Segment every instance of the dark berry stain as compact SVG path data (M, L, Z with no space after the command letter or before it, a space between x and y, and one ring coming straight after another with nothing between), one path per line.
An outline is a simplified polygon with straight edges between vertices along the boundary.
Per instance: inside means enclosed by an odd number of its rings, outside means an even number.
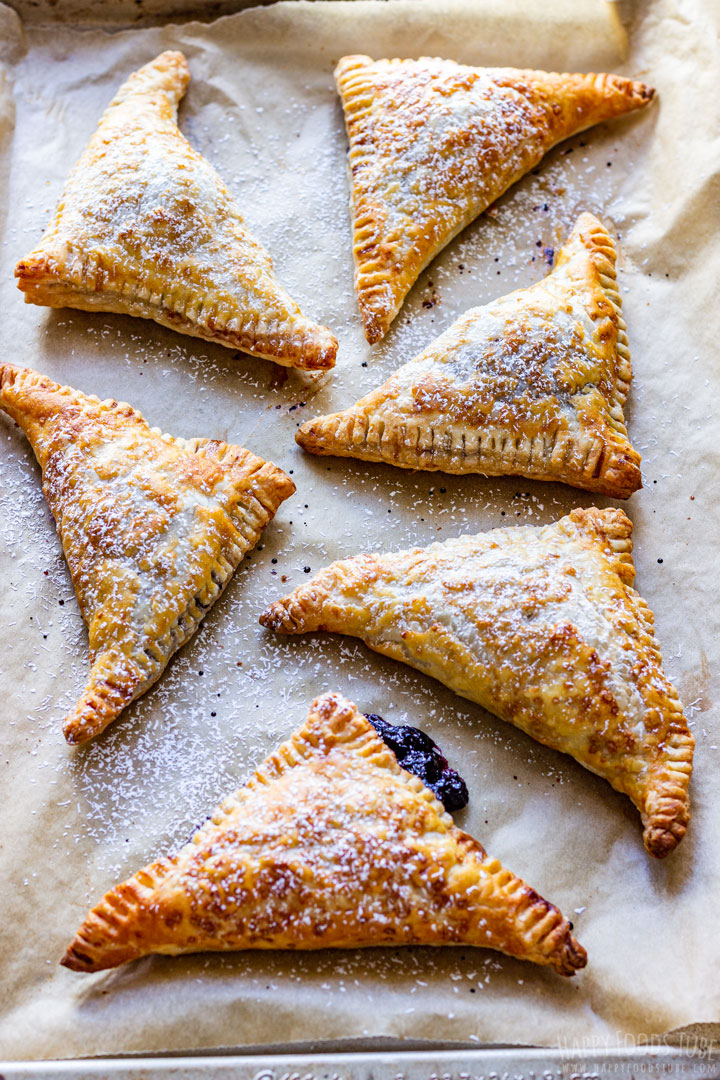
M206 815L199 824L194 827L191 833L186 842L188 844L192 841L197 832L211 819L212 815Z
M401 767L419 777L433 792L449 813L462 809L468 802L468 792L465 782L457 772L449 767L447 761L434 741L420 729L407 725L394 725L375 714L364 714L388 747L393 751Z

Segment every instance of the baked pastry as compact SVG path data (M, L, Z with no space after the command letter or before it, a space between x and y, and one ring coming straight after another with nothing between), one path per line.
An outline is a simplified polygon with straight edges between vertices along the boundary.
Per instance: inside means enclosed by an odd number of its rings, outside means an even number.
M505 68L473 68L440 58L378 60L357 54L341 58L335 72L348 130L355 283L366 336L371 344L383 338L406 296L425 265L459 232L540 161L553 145L591 126L647 105L655 93L648 85L612 74L561 74Z
M15 273L26 301L41 305L123 313L148 318L172 329L297 368L324 370L334 366L338 343L329 330L306 318L275 278L269 253L247 231L235 200L211 165L187 141L176 126L177 108L189 82L189 70L182 52L165 52L130 76L115 96L67 182L54 217L36 249L18 263Z
M641 812L646 850L660 858L672 850L685 834L689 818L689 785L694 745L676 691L664 673L649 608L631 586L634 576L630 521L620 509L576 509L552 525L499 529L387 555L361 555L331 564L285 598L271 605L259 619L264 626L286 634L322 630L359 636L370 648L421 670L545 744L567 753L628 796Z
M597 219L588 213L581 215L551 274L536 284L464 313L450 328L378 388L344 411L305 422L296 434L297 443L310 452L381 461L411 469L442 470L452 473L515 474L542 480L557 480L623 499L641 486L640 456L629 443L622 409L633 376L615 272L615 251L611 237Z
M351 703L334 693L315 700L305 724L264 761L247 783L225 801L177 854L154 863L106 894L86 918L61 962L76 971L100 971L151 953L171 954L256 948L293 949L422 944L490 947L571 975L586 964L586 952L572 937L570 925L557 909L485 853L482 845L454 826L451 817L419 778L402 768L366 718Z
M42 468L44 494L55 520L89 636L90 674L80 699L63 721L66 741L78 744L98 734L158 679L173 654L190 638L248 550L254 546L281 502L295 491L293 482L279 469L242 448L214 440L174 438L148 426L141 414L128 405L85 395L33 371L0 364L0 407L22 427Z

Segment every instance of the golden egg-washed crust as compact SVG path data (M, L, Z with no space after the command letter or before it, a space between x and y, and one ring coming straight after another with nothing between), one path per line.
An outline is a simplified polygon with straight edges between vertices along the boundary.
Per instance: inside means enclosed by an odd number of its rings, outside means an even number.
M384 336L423 267L460 231L541 160L554 144L591 126L647 105L655 92L643 83L609 74L563 74L512 69L467 67L441 58L379 60L357 54L341 59L334 73L343 104L350 147L349 158L356 288L367 340L372 344Z
M684 837L689 819L689 788L694 744L675 689L664 674L649 607L633 589L632 524L620 509L577 509L551 526L500 529L387 555L362 555L334 563L265 611L260 620L265 627L284 633L324 630L354 635L380 653L414 666L548 745L566 753L628 795L641 812L646 847L651 854L662 858Z
M116 312L150 319L181 332L297 368L323 371L334 366L338 343L329 330L306 318L275 278L270 256L247 230L235 200L212 166L188 143L177 127L177 108L190 80L188 66L182 52L165 52L130 76L112 101L67 182L55 214L38 247L18 263L15 273L26 301L45 306Z
M641 486L640 457L629 442L622 410L633 374L615 272L616 255L611 237L597 219L586 212L580 218L547 278L485 306L469 310L423 352L350 408L304 423L295 438L308 452L380 461L406 468L491 475L514 474L544 480L556 480L623 499Z
M44 494L55 520L89 636L90 674L82 696L63 722L67 742L80 743L100 733L129 704L158 679L174 652L188 640L280 505L296 488L283 471L240 447L214 440L174 438L148 426L141 414L126 404L85 395L29 369L0 365L0 407L22 427L42 468Z
M177 855L154 863L108 893L87 917L61 962L76 971L98 971L147 954L259 948L300 949L386 945L457 945L490 947L571 975L586 964L586 955L560 912L488 855L480 844L458 828L422 780L398 766L396 758L356 707L336 693L315 700L305 724L261 765L245 786L228 798Z

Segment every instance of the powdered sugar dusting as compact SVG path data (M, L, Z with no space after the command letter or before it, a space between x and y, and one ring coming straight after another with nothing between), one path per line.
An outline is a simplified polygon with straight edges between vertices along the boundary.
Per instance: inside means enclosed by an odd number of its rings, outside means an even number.
M610 891L621 888L609 855L622 849L630 890L643 895L642 922L630 926L637 966L650 964L661 924L652 898L685 881L683 867L647 867L634 815L604 781L446 690L430 677L371 652L359 642L322 633L282 640L257 625L259 612L328 562L362 550L387 551L511 523L548 524L572 506L607 502L553 483L413 473L354 461L310 458L292 440L301 420L348 406L417 353L467 309L539 280L582 209L595 211L620 239L623 296L635 371L628 407L630 435L642 451L645 486L628 507L638 526L636 554L640 588L655 610L668 673L675 678L700 666L678 609L703 611L705 579L687 555L684 537L710 519L713 489L681 451L713 422L713 403L706 393L678 395L663 381L664 355L683 357L696 385L704 390L707 359L688 326L663 319L663 350L658 347L657 297L673 298L668 250L638 246L653 133L647 116L612 130L602 127L562 145L449 245L421 275L386 340L371 350L364 341L353 288L344 124L332 83L332 56L310 52L301 73L254 59L251 43L216 67L215 52L189 51L193 80L181 110L181 128L224 178L252 231L272 255L278 277L309 315L332 328L342 344L334 373L319 380L127 317L25 307L12 281L12 267L41 236L67 175L117 85L98 36L88 33L66 57L48 36L36 36L18 79L13 161L38 161L37 184L26 183L27 169L12 170L0 278L7 360L32 366L83 391L130 402L154 425L177 436L230 439L290 470L299 490L282 508L193 639L178 653L157 685L89 746L69 751L59 725L87 678L87 637L30 450L20 433L0 416L0 573L6 606L1 664L6 749L0 760L6 837L1 874L19 908L36 913L32 938L9 923L6 955L50 1000L84 1004L83 1025L64 1025L64 1050L82 1055L91 1030L109 1054L118 1050L104 1021L110 999L134 1018L126 1047L140 1050L151 1021L147 1001L173 1003L207 1024L228 1000L238 1042L256 1039L250 1015L271 1015L280 1039L293 1026L299 991L319 1031L334 1017L346 1034L427 1036L427 1016L439 1017L459 1040L478 1036L481 999L555 1003L565 1023L588 1005L583 990L483 950L394 949L302 955L247 953L150 960L98 981L56 971L57 961L91 901L154 858L181 846L195 826L304 720L309 700L325 690L341 690L362 709L426 728L469 782L470 804L457 821L565 912L586 905L581 929L591 931ZM567 851L591 835L594 855L577 878ZM703 746L718 742L706 712L694 716ZM612 969L628 1001L636 992L635 972ZM169 28L148 43L148 57L179 33ZM133 41L119 41L128 71L136 61ZM9 983L9 1010L22 1004L20 983ZM186 1045L195 1045L196 1022L188 1022Z

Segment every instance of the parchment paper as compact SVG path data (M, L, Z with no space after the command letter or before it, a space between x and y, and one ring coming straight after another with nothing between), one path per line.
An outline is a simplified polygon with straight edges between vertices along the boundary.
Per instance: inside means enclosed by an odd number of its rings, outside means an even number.
M614 8L587 0L557 5L400 1L392 4L281 4L202 25L116 33L28 29L25 43L14 15L0 8L7 78L14 83L16 122L2 88L4 151L0 331L3 357L90 392L129 401L166 432L232 439L292 471L298 490L160 683L94 743L72 752L63 741L59 722L84 683L86 635L31 451L12 424L0 420L1 709L3 728L0 857L1 1058L36 1058L379 1038L578 1046L635 1040L687 1023L719 1020L720 729L712 707L717 691L718 588L718 239L718 12L700 0L656 0L634 20L627 57ZM361 551L398 548L501 525L550 522L573 507L603 500L554 484L425 474L303 455L292 439L301 419L349 404L409 358L469 307L540 279L548 270L540 250L560 244L581 208L597 212L620 236L621 285L635 372L627 413L633 442L643 453L644 488L626 506L635 523L637 586L653 607L668 672L678 685L697 738L692 826L677 852L660 864L644 854L636 809L601 780L409 669L373 654L354 640L318 635L286 640L261 630L256 618L264 606L334 558ZM118 971L85 978L59 968L58 960L90 903L145 863L184 842L197 822L303 719L313 696L337 687L365 710L427 728L467 779L472 801L456 820L569 916L589 954L589 966L572 981L486 951L416 949L295 955L265 953L146 959ZM194 76L181 111L181 127L236 191L248 222L274 256L278 275L307 313L332 326L342 343L336 370L319 381L130 318L26 307L12 280L13 263L33 246L102 110L127 74L168 46L184 48ZM331 76L334 61L351 50L381 56L439 54L470 62L572 70L615 69L653 82L660 98L649 111L575 137L458 238L422 276L385 342L371 350L363 340L353 292L343 123Z

